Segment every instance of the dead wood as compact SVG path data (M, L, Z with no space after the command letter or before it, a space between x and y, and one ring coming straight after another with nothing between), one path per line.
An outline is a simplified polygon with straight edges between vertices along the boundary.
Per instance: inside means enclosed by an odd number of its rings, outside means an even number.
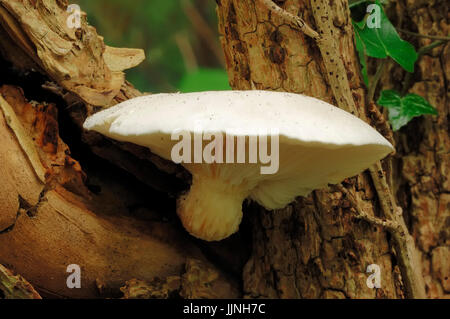
M86 298L116 296L126 281L134 279L151 282L185 274L187 260L195 260L205 265L208 274L213 273L219 288L210 297L235 297L239 295L236 282L208 261L196 245L169 216L165 218L161 213L146 209L137 215L145 215L145 220L130 215L130 210L142 203L145 186L129 175L130 184L124 183L120 168L127 169L153 188L177 190L167 181L167 177L173 176L171 181L176 184L183 170L156 157L149 152L129 145L117 144L99 137L86 136L82 139L95 152L113 164L109 171L95 167L86 174L79 162L72 157L70 149L60 138L60 118L57 113L64 112L79 130L68 134L77 136L84 119L93 112L141 94L125 80L123 70L139 64L144 58L143 50L111 48L103 44L103 40L86 21L84 13L80 28L68 28L67 1L1 1L0 3L0 50L2 57L12 65L14 74L22 73L23 79L38 71L46 82L31 84L32 91L39 90L52 101L58 94L62 99L57 104L42 100L37 102L26 99L27 90L16 86L6 85L0 88L1 111L0 116L0 174L1 178L0 199L2 206L0 217L0 262L24 276L43 294L50 297L79 297ZM69 289L66 284L67 267L74 263L81 267L81 289ZM0 82L8 83L11 79L2 77Z

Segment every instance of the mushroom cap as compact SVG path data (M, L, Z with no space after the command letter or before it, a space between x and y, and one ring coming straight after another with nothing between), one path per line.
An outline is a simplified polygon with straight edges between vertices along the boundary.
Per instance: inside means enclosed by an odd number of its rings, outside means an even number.
M259 169L262 164L201 164L202 168L214 165L223 168L219 177L233 184L246 183L250 197L269 209L282 208L299 195L306 195L313 190L358 174L376 161L383 158L394 150L393 146L373 128L355 116L321 100L299 94L256 90L252 91L229 91L176 94L158 94L139 97L127 101L89 117L84 124L84 128L96 131L111 138L121 141L129 142L150 148L153 152L171 161L171 150L178 141L171 140L172 133L178 131L186 131L192 134L230 134L236 136L261 136L261 132L270 133L272 128L279 132L279 169L276 174L262 175ZM201 175L199 164L183 165L189 170Z

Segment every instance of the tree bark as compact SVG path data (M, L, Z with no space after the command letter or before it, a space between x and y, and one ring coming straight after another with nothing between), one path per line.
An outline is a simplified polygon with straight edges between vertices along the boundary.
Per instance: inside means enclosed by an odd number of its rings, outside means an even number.
M381 80L381 89L395 89L401 92L418 94L426 98L439 112L439 117L426 116L414 119L410 124L395 134L398 154L395 158L395 173L396 193L400 203L404 210L404 214L421 254L424 276L429 298L450 298L450 181L450 164L449 111L450 45L446 43L422 55L411 77L392 62ZM389 12L399 28L415 32L423 35L448 36L450 29L448 21L448 1L427 2L416 0L414 1L398 1L389 8ZM424 37L411 36L402 34L419 49L431 44L435 40Z
M343 183L350 193L341 193L342 188L331 187L325 190L316 191L307 198L300 198L286 209L269 213L257 207L250 213L253 226L253 253L244 270L244 294L249 297L318 298L402 298L416 290L415 297L424 296L419 262L412 257L415 253L414 243L407 233L390 237L382 227L355 218L350 198L361 198L355 210L362 211L372 217L383 217L379 194L373 184L374 174L364 173ZM305 33L282 16L278 15L261 1L244 1L220 0L218 4L219 23L231 86L235 89L260 89L286 91L313 96L336 105L342 105L342 88L333 77L339 78L339 82L348 81L357 112L361 118L385 121L372 104L366 104L366 92L360 74L360 67L355 51L353 33L347 1L342 0L323 3L316 1L273 1L285 11L300 17L314 30L330 34L330 51L324 50L324 45ZM370 289L366 284L367 276L366 269L369 264L378 264L381 269L382 283L380 289ZM329 66L337 61L327 55L333 55L342 60L346 71L335 74L329 70ZM392 159L384 160L385 174L391 174L390 163ZM397 243L403 240L409 245L405 252ZM388 138L391 134L384 124L380 129ZM317 20L318 12L326 12L325 20ZM403 262L409 258L413 266L408 269ZM440 272L448 262L440 259ZM448 207L443 206L442 211L448 211ZM333 50L333 38L337 44Z
M25 277L43 297L117 297L134 298L215 298L250 297L255 298L403 298L410 295L414 274L403 264L412 251L403 251L397 237L386 231L392 221L386 219L384 204L373 175L367 172L346 180L341 185L313 192L309 197L299 198L285 209L269 213L255 204L246 207L241 233L221 243L202 243L187 236L180 226L173 206L159 200L165 192L174 195L186 188L190 177L185 170L135 145L108 140L99 135L82 132L81 125L88 115L140 94L124 77L123 70L137 65L143 58L142 50L109 48L82 15L82 27L73 29L67 26L67 0L0 0L0 66L5 72L0 73L0 177L0 263ZM220 31L231 85L235 89L261 89L294 92L313 96L338 106L354 104L350 111L373 124L390 140L394 137L374 103L366 103L366 90L361 79L347 0L329 1L323 7L320 1L296 0L273 1L285 11L302 18L312 29L300 28L278 15L260 0L217 0ZM405 89L425 96L439 111L439 117L418 118L394 136L398 153L382 163L419 252L428 297L448 297L450 290L449 247L450 237L448 108L449 50L446 44L422 56L413 77L408 80L401 69L390 63L380 88ZM397 2L389 8L398 26L421 33L447 35L445 0L429 3L413 0ZM0 299L12 284L19 284L32 298L39 295L21 278L4 271L0 277ZM69 289L66 284L69 264L80 264L82 271L82 289ZM381 288L371 290L367 285L367 265L378 264L381 270ZM315 41L315 31L333 34L332 41ZM419 47L430 43L428 39L410 38ZM243 292L234 274L243 275ZM247 256L248 241L252 241L251 256ZM248 225L252 238L246 238ZM317 19L326 11L326 19Z

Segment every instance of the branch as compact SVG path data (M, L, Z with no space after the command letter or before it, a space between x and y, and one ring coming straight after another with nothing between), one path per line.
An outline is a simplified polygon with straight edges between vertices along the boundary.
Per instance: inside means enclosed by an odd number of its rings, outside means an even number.
M375 75L374 76L369 87L367 101L369 101L369 104L372 100L373 101L376 89L378 85L380 79L384 71L387 64L388 59L383 59L378 67L378 68Z
M433 35L428 35L417 33L402 29L398 28L396 29L401 32L412 36L426 38L437 40L448 41L450 41L450 37L437 36Z
M378 162L369 169L376 190L379 198L379 201L386 218L396 223L400 226L399 231L391 233L393 236L399 263L402 271L402 277L409 296L412 298L426 298L425 287L422 273L421 262L412 237L409 233L408 229L402 215L402 209L395 204L395 199L389 186L384 172L380 162Z
M292 26L315 40L319 48L325 65L327 78L334 96L339 107L355 115L358 114L352 95L348 81L345 81L346 75L345 67L339 53L337 45L335 41L332 29L334 28L332 20L328 18L331 16L328 5L323 4L322 0L311 0L311 3L319 32L312 29L303 19L284 10L278 6L271 0L260 0L266 7L270 11L282 18Z
M359 219L364 220L374 225L380 226L386 229L392 233L399 232L400 228L399 224L393 221L389 220L383 220L377 217L370 215L360 208L364 205L362 205L362 201L357 195L350 192L344 187L341 185L336 185L336 189L343 193L348 201L350 202L352 209L355 213L355 218Z
M418 56L421 56L434 49L435 48L440 46L446 43L446 41L442 40L437 40L439 41L435 41L428 45L421 47L418 51Z
M284 10L277 5L271 0L261 0L261 3L271 12L282 18L296 29L302 32L306 35L314 39L319 39L319 34L314 30L301 18Z
M342 58L340 52L339 46L336 40L335 27L332 18L333 14L331 11L330 5L322 0L311 0L311 5L313 14L320 37L316 41L325 65L327 79L332 91L338 107L351 113L356 116L360 115L356 106L347 76L347 72Z

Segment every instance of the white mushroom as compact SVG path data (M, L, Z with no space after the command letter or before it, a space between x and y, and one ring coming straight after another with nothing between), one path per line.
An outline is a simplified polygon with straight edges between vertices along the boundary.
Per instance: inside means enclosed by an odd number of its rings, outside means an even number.
M311 191L356 175L393 151L392 145L373 128L355 116L317 99L297 94L263 91L224 91L181 94L158 94L135 98L89 117L84 124L85 129L93 130L116 140L129 142L150 148L153 152L166 159L179 162L192 173L192 185L190 191L178 199L177 212L184 226L193 236L206 240L220 240L229 236L237 231L242 218L242 204L245 198L250 198L270 210L283 208L298 196L308 195ZM254 142L259 135L259 156L253 156L257 146ZM269 155L263 142L268 135ZM171 137L183 137L181 142ZM246 153L242 156L243 145ZM186 139L192 136L192 141Z

